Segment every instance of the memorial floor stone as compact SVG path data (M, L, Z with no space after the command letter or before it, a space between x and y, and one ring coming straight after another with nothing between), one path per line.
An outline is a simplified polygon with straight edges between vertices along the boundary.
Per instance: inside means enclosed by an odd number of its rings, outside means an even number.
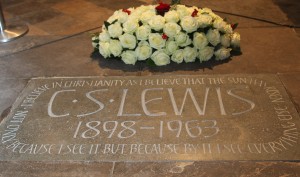
M300 122L299 115L279 79L276 75L201 75L187 76L181 75L137 77L82 77L60 78L37 78L31 80L13 106L10 114L0 123L0 160L53 161L69 160L82 161L134 161L213 160L300 160L299 135Z

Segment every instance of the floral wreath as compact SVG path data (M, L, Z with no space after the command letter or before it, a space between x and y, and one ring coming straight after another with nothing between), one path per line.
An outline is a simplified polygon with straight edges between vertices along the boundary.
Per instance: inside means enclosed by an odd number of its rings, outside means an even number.
M144 5L134 8L122 9L118 10L104 22L101 33L96 33L92 35L92 44L96 52L98 52L105 58L120 58L124 63L133 65L138 61L147 61L148 64L153 64L157 66L168 65L171 61L176 63L189 62L195 62L198 58L201 63L212 59L219 60L223 60L229 58L232 51L240 51L240 34L234 31L238 24L230 24L224 19L217 15L210 8L199 8L194 6L190 7L179 4L179 2L173 0L171 5L160 2L158 5Z

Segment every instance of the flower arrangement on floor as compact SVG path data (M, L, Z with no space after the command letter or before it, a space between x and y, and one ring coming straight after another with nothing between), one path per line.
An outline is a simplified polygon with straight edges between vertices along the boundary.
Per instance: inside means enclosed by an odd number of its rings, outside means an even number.
M154 64L158 66L168 65L171 61L178 63L186 62L195 62L198 58L201 63L210 59L223 60L230 57L231 50L240 50L240 34L234 31L238 24L231 25L219 16L214 13L208 8L188 7L184 5L176 4L171 5L162 3L156 5L149 5L115 11L113 15L105 22L102 28L102 32L93 34L92 39L92 44L95 50L101 54L105 58L120 58L124 63L133 65L138 61L142 61L147 60L147 63Z

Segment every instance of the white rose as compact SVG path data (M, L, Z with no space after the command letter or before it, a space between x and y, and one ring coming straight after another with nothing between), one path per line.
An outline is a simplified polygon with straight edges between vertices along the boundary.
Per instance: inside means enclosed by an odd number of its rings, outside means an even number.
M140 19L142 22L142 23L146 24L150 23L149 22L152 18L153 17L156 15L155 12L156 11L152 11L148 10L149 11L145 11L145 12L141 14Z
M141 16L144 11L145 13L145 9L143 5L138 7L137 7L132 11L131 11L130 15L139 16Z
M200 33L196 32L194 34L193 40L193 44L195 48L200 49L201 49L207 46L208 45L208 41L204 33Z
M93 36L92 39L92 44L93 48L98 48L99 44L99 37L97 36Z
M178 45L185 43L185 42L188 40L186 39L190 37L185 33L181 32L179 33L175 36L175 40Z
M121 34L122 36L123 30L120 23L118 22L115 23L110 25L109 24L108 29L109 34L112 38L116 38L120 36Z
M177 23L179 20L179 15L176 11L172 10L173 11L167 11L169 12L165 13L164 17L167 23L168 22L173 22Z
M99 51L101 55L105 58L110 57L111 53L110 54L109 46L110 46L108 42L100 42L99 45Z
M139 16L133 15L129 15L128 19L126 20L129 21L127 20L132 21L137 21L138 22L140 18Z
M105 25L102 25L101 29L103 30L101 31L105 31L109 29L106 29Z
M197 49L191 47L187 47L185 48L184 48L183 52L184 56L184 60L187 64L189 62L193 62L195 61L198 54L197 51Z
M210 25L212 25L212 20L213 20L211 16L206 14L202 14L198 17L196 17L197 23L198 21L198 25L200 28L204 28Z
M207 14L213 13L211 9L204 7L206 8L201 9L201 13L209 13Z
M115 21L116 20L118 20L118 22L123 23L126 21L127 21L128 17L128 14L121 9L119 10L114 12L114 14L112 16L108 18L107 22L111 23Z
M221 48L218 50L214 52L214 54L216 58L216 60L223 60L229 57L230 55L231 48L222 48L224 47Z
M145 6L143 5L138 7L137 7L132 11L131 11L130 15L138 16L142 15L142 13L146 11L145 8Z
M223 19L219 18L221 19L218 19L214 20L213 25L213 27L224 33L230 34L232 33L232 29L231 25L226 23Z
M149 43L145 41L141 41L138 45L138 46L135 51L136 55L138 60L146 60L148 57L149 59L152 53L152 49L149 44Z
M110 41L110 37L108 32L106 31L102 31L99 35L99 40L102 42L109 42Z
M227 24L225 27L223 32L229 34L230 34L234 31L233 30L230 24Z
M170 55L175 52L178 48L178 47L177 43L173 40L169 39L166 43L166 52L169 56Z
M219 30L220 31L224 32L224 30L227 24L224 20L223 22L223 19L216 19L215 21L214 19L213 26L213 27Z
M149 25L143 25L139 27L138 27L136 31L136 36L138 40L147 40L150 33L151 33L151 29Z
M142 16L145 12L150 11L154 12L155 14L155 7L151 5L148 5L144 6L146 5L142 5L138 7L133 11L131 15L133 15Z
M236 48L239 48L240 47L240 43L241 37L240 39L240 34L236 32L235 31L232 35L231 40L231 45Z
M122 48L134 49L136 46L136 39L134 35L125 33L126 34L121 35L119 38L120 41L122 46L124 47Z
M170 57L163 51L159 50L155 52L154 52L151 57L151 58L157 66L161 66L166 65L170 63Z
M199 15L199 13L200 9L198 7L194 6L190 7L186 10L188 11L190 15L188 16L191 16L194 11L197 10L198 11L197 15Z
M188 35L186 33L180 32L175 36L175 40L178 45L179 46L184 47L191 44L192 42Z
M174 62L178 63L182 63L184 58L184 54L183 49L178 49L180 50L176 50L171 57L171 60Z
M222 21L222 18L214 13L213 11L212 13L212 10L208 8L203 8L201 11L201 13L206 13L210 15L213 19L214 20L216 20L221 19Z
M110 40L109 49L112 55L116 57L120 56L120 53L121 55L123 49L121 44L119 40Z
M182 47L185 47L191 44L192 44L192 40L188 37L185 43L184 43L178 46Z
M126 22L128 18L128 14L125 12L122 11L124 10L119 10L117 11L113 14L117 16L116 17L118 20L118 22L122 23Z
M169 23L166 23L163 29L164 33L169 37L174 37L181 31L181 27L176 23L172 22L167 22Z
M129 64L135 65L135 64L137 60L137 58L135 54L135 51L127 50L125 51L121 54L121 58L124 63Z
M198 57L201 63L204 61L207 61L212 58L212 57L214 53L214 47L208 47L208 46L200 50L199 51Z
M183 17L180 23L183 29L184 30L188 33L190 33L196 31L198 27L198 23L196 19L191 16L187 16Z
M150 21L149 22L150 27L155 30L158 31L162 29L163 29L164 25L165 25L165 21L164 17L157 15L153 17L152 17Z
M106 20L108 21L106 22L111 23L118 19L117 13L116 15L115 13Z
M134 20L127 20L123 25L123 30L125 33L129 33L132 34L136 31L139 26L138 21Z
M185 5L176 5L176 10L179 15L180 19L184 18L186 16L190 16L191 15L188 9Z
M207 33L206 36L209 42L214 46L216 46L219 42L220 44L220 34L218 30L216 29L212 30L211 28Z
M222 46L226 48L230 46L231 38L230 39L230 34L226 34L222 35L220 39L221 41Z
M151 47L156 49L160 49L164 47L166 42L159 33L152 33L150 34L149 35L149 42Z

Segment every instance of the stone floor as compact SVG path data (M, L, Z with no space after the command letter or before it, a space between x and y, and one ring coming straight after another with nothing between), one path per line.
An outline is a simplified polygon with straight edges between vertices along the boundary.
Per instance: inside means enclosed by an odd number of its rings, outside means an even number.
M278 74L299 113L300 110L300 47L299 28L290 28L285 25L300 26L300 3L296 0L251 0L247 1L235 0L205 0L201 1L195 0L183 0L182 3L204 7L209 7L215 10L222 16L234 22L240 22L237 31L241 33L242 39L242 55L233 57L230 61L221 63L173 65L159 68L155 68L140 64L133 66L126 66L120 62L107 62L107 60L93 61L90 33L98 31L104 20L112 14L115 9L146 4L151 4L153 0L40 0L3 0L2 4L7 22L18 21L25 22L29 27L29 33L25 36L12 42L0 44L0 110L1 116L0 121L7 115L11 106L30 78L37 77L70 76L128 76L176 74L210 74L267 73ZM300 162L262 161L254 161L184 162L59 162L30 162L0 161L0 176L127 176L300 176Z

